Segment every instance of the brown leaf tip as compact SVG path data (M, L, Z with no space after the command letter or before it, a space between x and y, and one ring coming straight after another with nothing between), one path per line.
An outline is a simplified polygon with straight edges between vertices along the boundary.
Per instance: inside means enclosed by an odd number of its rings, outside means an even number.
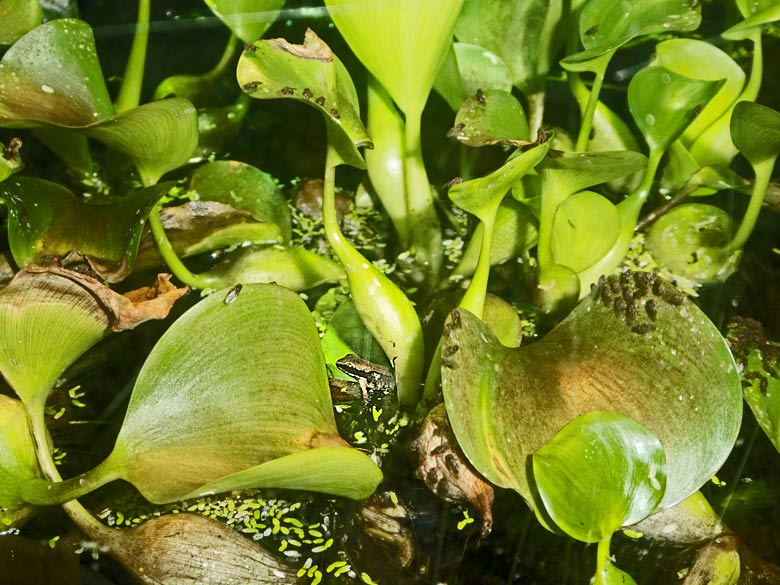
M273 39L269 39L267 42L274 46L299 58L318 60L328 62L333 61L333 54L329 46L316 35L311 29L307 29L305 35L303 45L290 44L287 40L281 38Z

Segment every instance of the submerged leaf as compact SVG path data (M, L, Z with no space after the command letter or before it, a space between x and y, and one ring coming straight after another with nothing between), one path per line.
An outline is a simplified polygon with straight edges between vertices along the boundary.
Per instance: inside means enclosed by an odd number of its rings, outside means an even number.
M605 280L552 331L539 341L513 350L502 346L483 323L464 310L454 311L447 324L441 354L448 357L442 368L442 388L455 434L469 459L486 478L500 486L513 488L531 502L526 466L528 456L577 416L595 410L613 411L633 419L659 438L667 457L667 488L661 507L671 506L697 490L724 463L738 434L742 410L740 383L736 365L718 330L694 304L652 274L628 272Z
M275 285L247 284L239 290L215 292L178 319L157 343L140 372L114 449L106 461L87 474L88 480L103 483L120 477L134 484L149 501L163 503L218 489L226 491L250 485L319 491L356 498L368 497L381 479L381 472L367 456L349 450L337 433L324 362L314 321L299 295Z
M534 453L532 458L535 495L538 494L537 505L547 512L558 527L575 539L585 542L599 542L609 537L620 527L638 522L650 514L662 499L666 483L664 451L658 439L641 425L627 417L611 412L592 412L580 416L560 430L552 439Z

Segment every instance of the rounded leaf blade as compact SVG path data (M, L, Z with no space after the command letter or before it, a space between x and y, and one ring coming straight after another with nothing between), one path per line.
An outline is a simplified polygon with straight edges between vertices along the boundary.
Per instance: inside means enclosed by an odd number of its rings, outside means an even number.
M532 460L534 484L540 500L546 511L559 527L570 536L584 542L599 542L610 536L617 528L640 521L651 513L662 499L666 483L664 451L659 440L644 427L627 417L615 413L600 411L582 415L564 427L549 441L534 453Z

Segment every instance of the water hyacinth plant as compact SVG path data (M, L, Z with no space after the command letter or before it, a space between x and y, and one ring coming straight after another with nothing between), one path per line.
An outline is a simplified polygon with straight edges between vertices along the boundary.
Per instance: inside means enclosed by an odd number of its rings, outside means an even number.
M779 466L777 273L778 263L776 162L780 147L780 105L767 79L777 47L777 2L661 0L240 0L141 1L108 9L102 0L0 0L0 198L4 224L0 265L0 564L10 583L34 583L51 565L73 567L60 582L218 583L629 583L780 583L780 551L774 545Z

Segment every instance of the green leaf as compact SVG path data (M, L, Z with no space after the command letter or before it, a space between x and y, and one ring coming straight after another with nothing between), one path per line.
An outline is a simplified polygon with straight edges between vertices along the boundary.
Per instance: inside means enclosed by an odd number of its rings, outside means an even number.
M518 146L530 145L528 124L521 104L511 93L501 90L485 90L477 89L477 93L468 97L463 103L456 116L454 127L448 132L448 136L456 138L459 142L475 147L499 144Z
M291 220L289 208L279 186L270 175L251 165L237 161L212 161L201 166L193 173L190 179L189 188L196 193L198 201L213 201L227 204L237 209L248 211L257 222L272 222L280 227L285 242L289 240L291 233Z
M486 176L456 184L449 191L449 198L460 208L474 215L484 222L487 217L494 217L502 200L516 182L542 161L550 149L549 139L524 151L517 150L501 168Z
M487 90L501 90L510 93L513 85L507 65L499 56L484 48L476 45L455 42L452 47L452 59L446 59L439 72L434 87L444 98L454 110L458 110L467 96L476 93L478 89Z
M209 276L218 277L225 286L231 286L240 283L274 283L295 291L301 291L309 289L320 284L337 282L345 278L344 271L337 262L300 247L274 245L255 249L252 248L237 250L228 254L212 269L207 272Z
M78 127L88 125L113 114L114 110L104 82L96 52L91 28L84 22L74 19L58 19L43 24L22 37L4 54L0 63L0 127L26 127L43 123L71 127Z
M548 157L540 165L538 170L542 179L542 192L544 198L549 193L554 193L551 197L559 204L569 195L637 171L645 167L647 160L645 156L637 152L624 151L592 152L568 152L552 151Z
M368 70L387 90L400 109L408 116L415 116L422 112L437 74L451 43L453 28L464 0L450 0L446 2L437 2L413 0L326 0L325 4L334 23L352 50Z
M198 121L196 108L187 100L182 98L172 98L142 105L86 127L80 130L85 134L128 156L136 166L145 187L156 183L162 175L188 162L198 143Z
M6 0L0 4L0 45L10 45L15 42L22 36L40 24L42 16L40 3L39 0Z
M733 235L734 229L730 214L715 206L697 203L681 205L672 209L657 220L648 231L646 239L646 247L660 265L673 273L702 284L722 282L737 269L740 253L730 253L726 247Z
M766 0L763 2L750 2L747 6L756 8L748 18L724 31L721 36L727 39L736 41L750 38L757 28L764 28L764 25L780 20L780 5L772 0ZM740 6L743 16L747 16L746 11ZM737 5L744 4L738 1Z
M245 43L253 42L261 37L274 22L278 16L280 10L286 1L284 0L204 0L213 13L229 27L233 33Z
M60 376L78 357L110 331L110 321L98 298L66 274L41 273L21 271L0 292L0 368L5 379L30 410L42 409L49 394Z
M337 433L317 329L305 304L297 294L273 284L246 284L237 296L226 289L212 294L178 319L159 340L140 372L113 452L100 466L88 474L103 482L122 477L135 485L148 500L162 504L205 491L237 489L248 484L320 491L348 497L367 498L381 479L381 474L367 457L359 453L343 454L347 446ZM316 472L307 478L295 461L302 460ZM330 473L334 465L347 462L340 473Z
M365 169L365 163L357 148L371 146L371 142L360 119L357 94L349 74L341 62L330 49L311 29L307 29L303 45L292 45L282 38L258 41L242 54L238 64L237 75L238 82L251 97L261 99L292 98L317 108L324 115L328 129L328 135L336 142L336 149L345 164Z
M671 39L657 44L655 63L675 73L689 78L716 82L722 79L726 81L684 131L680 139L686 147L691 148L697 139L723 116L730 113L731 108L740 94L745 82L745 74L739 65L726 53L712 44L695 39ZM721 123L720 132L724 135L720 142L726 141L730 144L727 115L725 124ZM713 142L716 137L711 135L707 138Z
M0 184L0 192L8 204L8 239L15 262L21 267L37 264L46 264L52 258L63 258L74 250L83 255L97 273L110 282L120 282L131 272L134 264L144 223L154 205L173 187L171 182L136 191L111 203L96 204L78 198L65 187L42 179L19 176Z
M509 0L464 0L463 8L455 26L455 34L459 40L483 47L500 57L508 65L513 83L525 92L533 93L542 87L561 37L555 34L562 12L562 3L558 0L532 0L521 2Z
M28 427L27 414L21 402L0 393L0 526L5 529L17 523L30 513L31 509L26 507L18 495L17 488L20 483L26 480L40 477L41 473L38 467L37 459L31 433Z
M751 319L736 318L728 325L727 338L737 362L740 366L745 398L761 428L778 451L780 451L780 374L780 343L768 340L761 324Z
M661 280L631 272L623 276L614 275L601 282L558 326L540 340L513 350L502 346L483 323L465 310L455 310L448 320L442 344L442 389L453 430L468 459L483 476L500 486L515 489L530 502L532 498L526 474L527 458L576 417L595 410L614 411L643 425L661 441L667 457L667 488L660 507L669 507L696 491L718 470L730 452L739 431L742 410L740 381L735 362L719 331L696 306Z
M616 207L606 198L592 191L583 191L567 198L557 209L552 227L551 246L553 260L558 264L567 266L577 272L581 272L599 260L610 250L617 239L620 226L620 219Z
M580 37L585 50L564 59L563 65L586 62L616 49L638 36L675 31L694 31L701 23L701 6L689 0L638 0L631 2L622 2L618 7L613 0L589 0L582 9L579 21Z
M666 481L664 451L658 439L643 426L620 414L601 411L581 415L568 424L532 455L534 486L539 497L538 503L567 535L584 542L598 542L610 537L619 527L641 521L655 509L663 497Z
M187 289L177 289L164 277L158 277L157 285L120 295L95 279L80 273L57 267L32 267L19 271L7 285L0 289L0 371L33 416L43 417L43 409L47 398L60 376L83 353L110 332L130 329L147 320L165 318L174 301L186 293Z
M502 202L496 214L490 260L491 267L520 256L529 250L536 244L538 233L536 227L536 221L529 207L513 198L506 198ZM452 272L451 277L467 277L473 274L476 268L480 252L481 243L485 227L481 224L476 227L473 235L469 240L458 265Z
M674 72L661 66L652 66L641 70L632 78L628 88L628 103L630 111L651 151L665 151L685 130L696 118L699 113L718 92L725 82L723 79L716 81L693 79Z
M731 121L731 134L734 144L750 163L754 166L764 163L777 157L780 152L780 113L763 105L751 102L740 102L735 106Z

